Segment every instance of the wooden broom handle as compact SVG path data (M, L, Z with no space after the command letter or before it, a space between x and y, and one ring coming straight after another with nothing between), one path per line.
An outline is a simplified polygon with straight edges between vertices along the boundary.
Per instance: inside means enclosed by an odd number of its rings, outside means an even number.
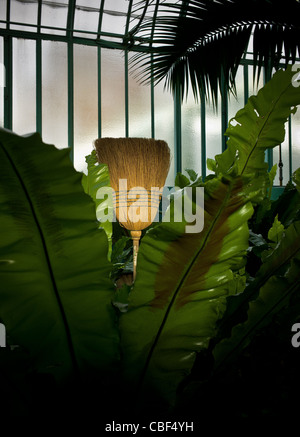
M139 243L142 231L130 231L132 240L133 240L133 281L135 281L136 275L137 259L139 247Z

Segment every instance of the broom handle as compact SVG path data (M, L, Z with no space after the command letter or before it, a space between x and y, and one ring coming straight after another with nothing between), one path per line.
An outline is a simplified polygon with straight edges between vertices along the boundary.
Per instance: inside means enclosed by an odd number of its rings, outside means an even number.
M137 258L139 247L139 242L141 235L142 232L140 231L130 231L131 233L131 237L133 241L133 281L135 281L136 276Z

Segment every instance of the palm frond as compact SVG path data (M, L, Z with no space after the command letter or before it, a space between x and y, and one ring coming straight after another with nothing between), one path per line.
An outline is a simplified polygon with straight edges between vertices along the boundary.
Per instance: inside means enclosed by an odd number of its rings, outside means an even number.
M156 12L155 17L147 17L145 2L138 2L136 10L144 13L144 18L133 31L134 36L142 37L144 41L151 41L152 55L139 51L131 59L131 70L137 72L137 76L141 83L148 83L152 80L157 83L165 79L165 86L174 92L177 85L181 83L181 98L185 98L190 86L197 101L202 93L216 104L218 93L225 94L222 84L226 84L225 91L235 93L235 78L238 67L248 47L251 35L253 35L253 55L254 73L259 77L262 66L278 67L283 58L285 63L294 62L300 54L300 2L296 0L260 0L185 0L175 3L155 0Z

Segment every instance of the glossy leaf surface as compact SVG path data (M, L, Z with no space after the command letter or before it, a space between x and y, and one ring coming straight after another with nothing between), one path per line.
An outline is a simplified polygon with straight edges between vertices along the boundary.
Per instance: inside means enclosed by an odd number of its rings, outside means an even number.
M215 364L216 370L226 362L230 362L238 353L242 348L246 346L253 337L257 331L271 321L273 316L289 303L291 296L300 291L300 221L292 223L285 231L279 244L269 255L260 269L254 282L250 283L241 296L240 305L236 307L236 312L240 310L244 298L250 301L247 313L247 320L233 328L230 338L222 340L214 349Z
M204 212L204 227L201 233L189 234L185 233L186 222L161 223L146 234L142 241L139 256L136 283L130 296L128 312L121 317L120 325L124 363L124 375L140 387L143 393L156 391L170 401L174 400L177 385L189 372L195 359L196 353L207 346L210 339L215 333L216 322L222 315L226 306L226 296L241 290L244 286L243 276L238 275L244 264L244 256L248 243L248 230L247 221L253 212L251 204L245 195L241 178L233 179L216 178L205 183Z
M109 247L108 254L108 258L110 259L112 248L112 221L108 220L104 220L105 216L113 215L113 209L112 198L105 195L100 196L101 189L104 188L110 187L110 182L108 169L106 164L98 164L95 149L86 157L87 167L87 175L83 174L82 183L83 187L86 193L90 195L95 202L97 219L99 220L99 227L105 230L108 240Z
M115 315L111 305L113 289L109 278L110 264L107 260L107 239L104 231L98 229L93 201L84 193L81 184L81 174L75 171L70 161L68 149L58 150L53 146L44 144L38 134L22 137L1 129L0 134L0 160L1 174L0 197L1 210L0 267L1 282L0 295L0 318L6 327L11 343L20 346L29 352L34 366L38 371L53 373L59 381L79 373L104 378L100 370L113 368L119 358L118 335L115 326Z

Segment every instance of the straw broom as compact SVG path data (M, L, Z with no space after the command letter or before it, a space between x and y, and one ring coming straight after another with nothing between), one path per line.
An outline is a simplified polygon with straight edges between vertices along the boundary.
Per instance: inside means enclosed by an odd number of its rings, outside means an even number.
M111 187L115 190L114 206L117 218L121 225L130 231L131 237L133 241L133 280L135 280L139 242L141 235L141 231L149 226L153 221L157 213L162 192L169 169L170 163L170 151L166 141L144 138L101 138L94 141L98 161L108 165Z

